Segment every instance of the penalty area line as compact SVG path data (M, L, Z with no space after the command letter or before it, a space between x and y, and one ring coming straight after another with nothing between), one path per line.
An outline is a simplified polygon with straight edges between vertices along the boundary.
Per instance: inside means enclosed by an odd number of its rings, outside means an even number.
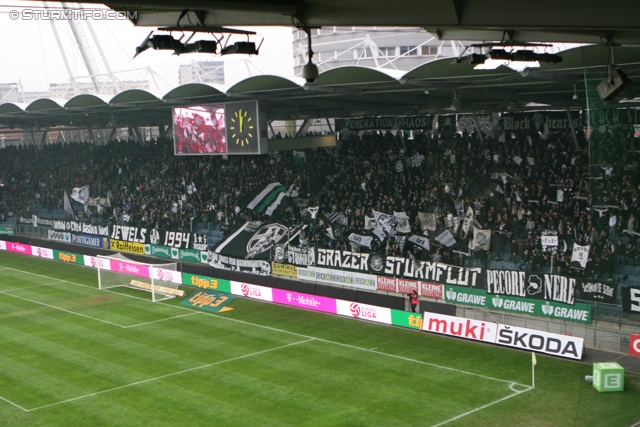
M21 406L1 396L0 395L0 400L5 402L25 412L29 412L29 410L24 408Z
M516 396L534 389L531 387L528 388L523 390L517 391L515 393L497 400L484 405L449 419L439 423L431 426L432 427L439 427L479 411L487 408L494 405L502 402Z
M188 313L171 317L166 318L147 322L145 322L123 327L126 328L132 328L151 324L165 321L194 315L201 314L200 312L191 312L193 313Z
M220 361L168 374L128 384L77 397L27 410L12 403L13 402L8 402L27 412L35 411L75 401L125 388L143 384L170 377L214 366L239 360L259 355L312 341L315 339L308 339L306 340L300 341L248 354Z

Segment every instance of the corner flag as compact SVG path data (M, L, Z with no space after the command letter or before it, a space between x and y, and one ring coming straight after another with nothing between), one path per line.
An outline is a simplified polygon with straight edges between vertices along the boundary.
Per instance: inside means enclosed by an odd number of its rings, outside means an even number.
M537 363L536 356L534 352L532 352L532 387L535 388L535 368L534 368Z

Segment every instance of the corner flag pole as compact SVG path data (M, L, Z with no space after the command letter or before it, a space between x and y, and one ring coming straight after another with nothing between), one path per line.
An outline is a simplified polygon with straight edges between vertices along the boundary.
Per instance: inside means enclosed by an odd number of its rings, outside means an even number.
M537 364L535 352L532 352L532 388L535 388L535 365Z

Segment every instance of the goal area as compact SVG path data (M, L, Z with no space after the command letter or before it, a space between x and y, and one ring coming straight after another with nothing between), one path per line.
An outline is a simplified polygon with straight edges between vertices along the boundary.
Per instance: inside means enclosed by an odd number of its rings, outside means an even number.
M150 292L153 302L161 301L184 295L184 291L180 290L181 278L177 263L152 264L135 261L120 253L108 256L98 256L97 268L99 289L103 290L118 287L125 287Z

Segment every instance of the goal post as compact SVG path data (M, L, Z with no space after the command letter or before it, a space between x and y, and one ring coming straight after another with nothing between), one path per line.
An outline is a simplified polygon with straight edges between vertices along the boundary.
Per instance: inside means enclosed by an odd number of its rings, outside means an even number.
M184 291L180 290L181 280L181 274L178 270L178 263L155 264L145 263L132 260L120 253L110 256L97 256L97 263L99 289L104 290L117 287L125 287L150 292L154 303L179 296L184 296Z

